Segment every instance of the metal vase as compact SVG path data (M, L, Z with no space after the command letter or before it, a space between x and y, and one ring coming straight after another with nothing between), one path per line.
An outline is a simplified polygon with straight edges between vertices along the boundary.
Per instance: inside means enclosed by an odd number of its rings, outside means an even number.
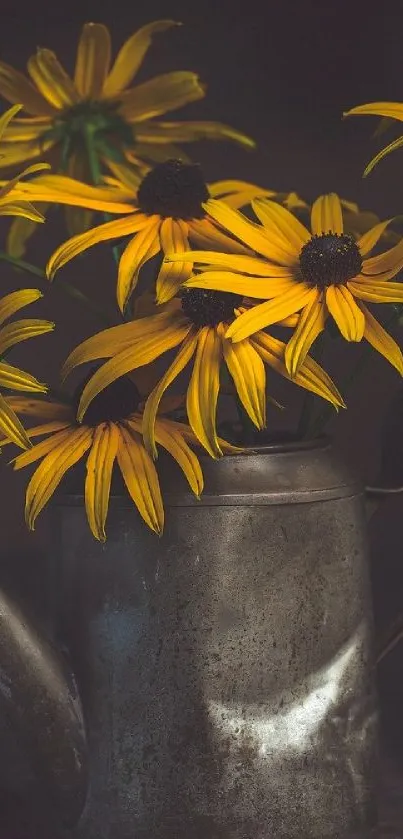
M96 544L87 527L82 496L60 496L53 510L55 540L54 561L60 568L60 630L69 648L83 703L89 747L90 787L82 817L67 835L76 839L314 839L368 839L375 824L374 781L377 718L371 657L372 631L363 493L325 440L317 443L268 447L215 461L202 457L206 488L201 501L195 501L175 464L163 467L166 526L162 539L148 531L125 495L111 497L107 544Z

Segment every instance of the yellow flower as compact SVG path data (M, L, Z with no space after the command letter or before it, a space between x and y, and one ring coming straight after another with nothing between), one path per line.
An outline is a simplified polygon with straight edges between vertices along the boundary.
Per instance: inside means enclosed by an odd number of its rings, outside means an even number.
M258 198L252 205L261 225L252 222L220 202L210 200L206 205L209 215L258 255L254 257L213 252L194 252L189 256L201 271L185 283L186 287L236 293L261 301L232 322L226 332L226 338L236 343L241 342L258 331L301 311L297 327L286 347L285 362L291 377L296 375L314 341L323 330L328 316L332 316L346 341L360 341L364 338L403 374L403 357L400 349L373 316L364 303L403 302L403 283L390 281L403 266L403 240L388 251L372 257L368 257L390 222L380 222L356 240L344 232L341 205L337 194L320 196L314 203L311 212L311 232L285 208L273 202ZM166 259L174 262L179 257L174 254Z
M152 391L145 404L143 430L147 449L156 457L156 417L160 402L166 390L191 361L193 366L186 398L186 406L189 423L196 437L212 457L219 457L223 452L222 441L217 437L216 424L217 403L220 387L220 371L223 361L232 379L238 396L252 421L259 430L266 425L266 384L265 363L289 379L284 363L284 343L258 330L250 339L234 344L225 338L225 333L231 323L236 321L236 308L242 300L237 295L190 290L166 304L163 311L101 332L81 344L69 357L64 365L63 376L67 376L77 365L100 358L108 358L87 383L82 393L76 418L81 421L90 404L105 388L125 374L154 361L169 350L177 348L176 357ZM330 401L336 408L344 404L334 384L324 371L310 357L306 359L295 379L296 383Z
M113 162L128 160L144 171L145 160L150 162L172 156L172 144L203 139L230 139L253 148L254 142L241 133L221 123L209 122L158 122L155 118L204 97L206 90L195 73L186 71L169 72L130 88L154 36L176 25L172 20L160 20L142 27L123 44L113 64L111 64L111 41L108 27L98 23L88 23L83 26L78 45L74 77L70 78L52 50L41 48L29 60L27 66L30 79L3 62L0 62L0 92L10 103L21 103L30 116L17 120L5 133L0 151L4 154L0 166L8 166L39 157L45 152L56 152L57 167L65 171L69 160L69 174L79 179L92 180L88 164L88 140L104 164L113 168Z
M142 180L124 167L120 167L120 180L108 179L110 190L113 186L123 201L133 200L132 214L102 224L64 242L53 254L47 266L48 278L52 279L56 271L76 256L99 242L131 236L120 258L117 283L117 298L119 307L123 311L136 285L141 267L160 252L164 254L173 250L183 255L188 251L191 243L210 248L229 249L239 253L250 252L232 237L227 236L205 213L202 204L210 196L222 196L228 205L238 207L250 202L257 195L274 196L273 192L242 181L223 181L207 186L199 166L172 159L156 166ZM183 257L180 262L174 265L163 264L156 279L156 298L159 303L165 303L173 297L181 285L190 275L192 264ZM56 201L60 178L56 176L48 176L45 182L54 184ZM80 184L76 183L76 195L85 198Z
M22 186L20 182L26 176L50 168L48 164L44 163L38 163L27 168L12 179L0 183L0 215L5 216L12 216L27 219L33 222L44 222L44 217L32 204L28 199L23 196L19 197L18 188ZM13 118L21 109L21 105L17 105L7 110L0 118L0 142Z
M389 102L376 102L357 106L342 114L345 117L355 115L371 115L380 116L389 120L394 120L403 121L403 103ZM364 176L367 176L382 159L390 153L402 147L403 145L403 134L380 151L368 164L364 171Z
M25 513L27 524L33 531L36 518L50 499L66 473L86 455L85 504L88 522L94 537L103 542L106 538L105 527L108 510L112 475L116 461L129 494L146 524L159 535L163 531L164 511L158 477L154 464L143 445L141 396L134 382L126 378L116 382L95 400L87 411L82 426L76 422L74 406L65 403L25 399L10 399L11 406L20 414L41 419L42 423L27 431L29 437L44 437L42 441L14 460L14 468L19 469L41 460L27 487ZM188 444L196 442L188 425L159 417L156 421L156 440L178 463L195 495L199 497L203 488L203 478L200 463Z
M34 289L24 289L9 294L0 299L0 358L11 348L22 341L38 336L53 330L54 324L48 321L37 319L21 319L3 326L5 322L20 309L36 301L42 297L41 291ZM45 393L48 388L33 376L1 360L0 365L0 387L10 390ZM30 441L19 419L7 400L0 394L0 430L17 445L24 449L30 447Z

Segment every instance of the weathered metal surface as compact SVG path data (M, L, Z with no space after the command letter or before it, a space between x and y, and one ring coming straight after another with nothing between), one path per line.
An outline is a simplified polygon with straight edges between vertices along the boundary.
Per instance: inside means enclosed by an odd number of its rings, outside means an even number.
M14 737L34 772L38 785L38 793L42 798L42 806L49 806L52 818L68 825L76 823L84 806L87 788L86 744L81 708L73 677L49 643L45 640L4 592L0 591L0 710L3 720L7 722L7 734L11 744ZM3 741L2 759L8 754L15 756L10 748L5 750ZM13 773L13 765L8 770Z
M81 498L60 498L55 511L55 555L61 556L62 630L69 647L80 687L88 731L91 784L86 806L78 827L69 834L76 839L295 839L368 839L375 823L374 774L376 743L376 710L372 680L372 640L363 503L360 490L325 444L312 449L296 446L204 462L206 492L198 505L188 493L178 470L166 474L166 530L160 540L146 530L128 501L117 497L111 501L106 545L97 545L89 533Z

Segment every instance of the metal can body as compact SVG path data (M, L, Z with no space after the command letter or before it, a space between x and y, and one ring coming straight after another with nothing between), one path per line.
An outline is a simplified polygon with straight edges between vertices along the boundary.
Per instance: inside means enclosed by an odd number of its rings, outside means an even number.
M375 821L373 779L376 753L376 716L371 657L372 633L363 502L360 489L339 465L327 444L273 448L203 463L207 489L199 503L190 496L178 473L166 474L166 529L161 539L148 532L125 497L111 499L107 544L99 546L88 531L81 498L62 497L55 508L55 562L61 562L61 630L70 649L86 717L90 767L90 791L80 823L68 834L78 839L297 839L368 839Z

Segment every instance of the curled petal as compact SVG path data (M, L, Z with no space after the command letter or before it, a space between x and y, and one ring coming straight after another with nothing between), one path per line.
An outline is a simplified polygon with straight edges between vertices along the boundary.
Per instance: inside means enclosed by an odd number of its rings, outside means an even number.
M216 416L219 387L219 375L222 356L222 342L215 328L203 327L198 334L197 348L191 377L187 392L186 406L189 423L199 441L213 458L221 456L222 452L217 435L216 426Z
M225 328L221 325L220 335L222 342L224 359L235 385L239 397L248 415L256 427L260 430L266 426L266 377L264 364L256 349L246 340L233 344L224 337Z
M90 452L87 460L86 469L85 492L85 507L90 528L95 538L101 541L106 541L105 525L108 509L112 471L118 449L120 433L118 427L113 423L103 423L95 428Z
M121 426L119 447L117 453L117 459L126 487L140 514L148 526L159 535L163 532L164 521L164 512L158 477L153 461L144 447L140 436L125 426Z

